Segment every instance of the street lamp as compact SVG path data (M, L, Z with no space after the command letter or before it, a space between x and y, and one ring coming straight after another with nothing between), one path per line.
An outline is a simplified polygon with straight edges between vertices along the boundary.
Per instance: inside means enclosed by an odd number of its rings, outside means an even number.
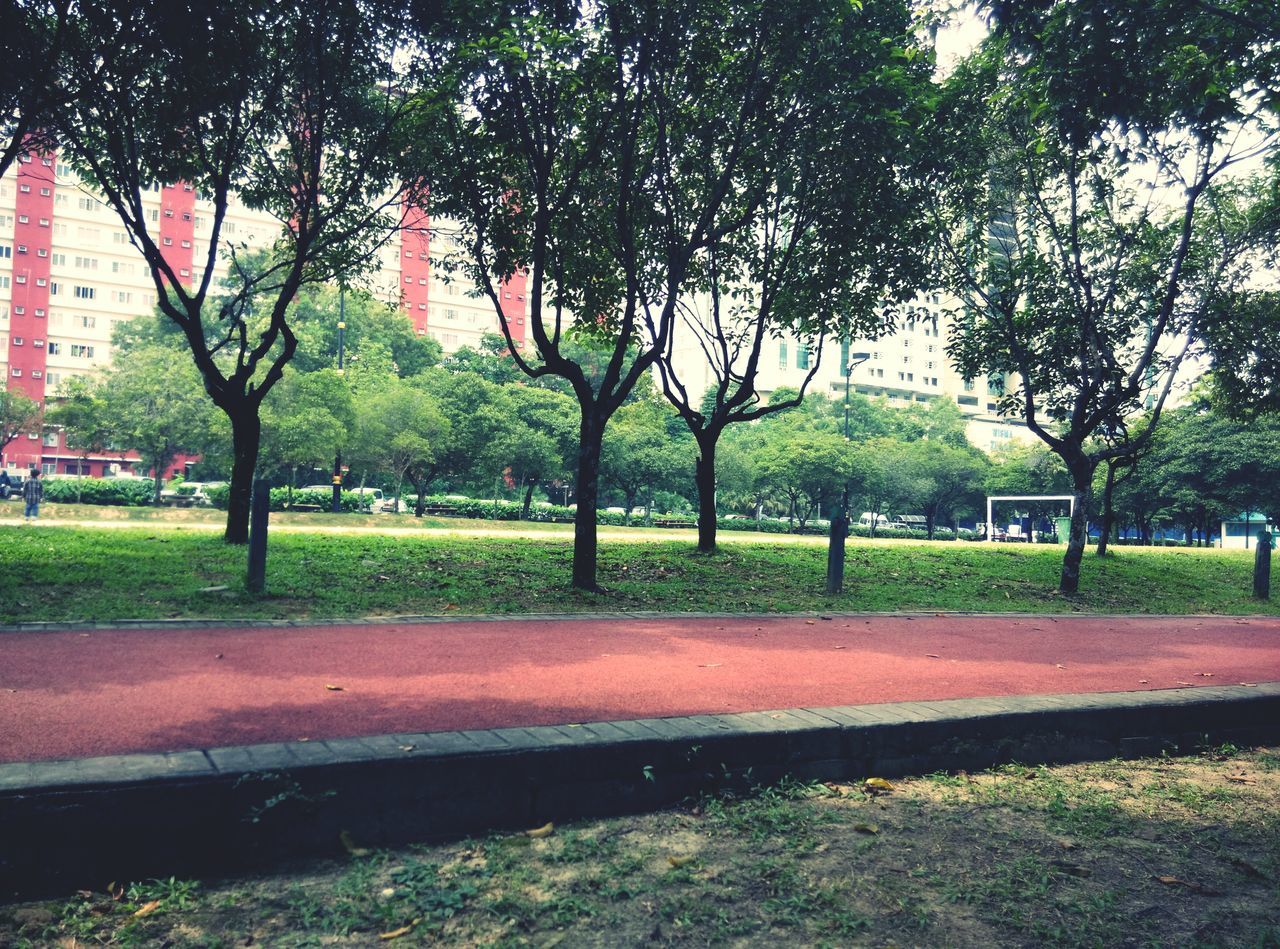
M337 370L339 376L344 376L344 343L345 321L345 287L340 287L338 334ZM335 458L332 479L332 500L331 511L336 514L341 512L341 489L342 483L341 452L340 447L335 452Z
M828 597L842 592L843 584L846 538L849 528L849 483L847 475L843 487L840 507L830 522L826 590ZM871 354L866 352L849 353L844 369L845 381L843 436L847 445L849 439L849 412L850 382L853 369L871 358Z

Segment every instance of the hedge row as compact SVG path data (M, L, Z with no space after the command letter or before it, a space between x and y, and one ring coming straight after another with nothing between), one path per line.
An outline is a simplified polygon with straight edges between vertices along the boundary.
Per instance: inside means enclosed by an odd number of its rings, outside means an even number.
M100 478L51 478L44 480L43 498L46 502L94 504L116 506L135 506L150 505L154 497L154 483L148 479Z
M319 505L323 511L331 511L332 495L330 490L293 490L291 505ZM290 489L283 487L270 488L270 499L269 510L274 511L288 510L290 505ZM208 489L206 494L214 508L226 510L229 504L229 486L221 486ZM343 511L354 512L362 509L362 497L354 493L343 491L340 496L340 506Z

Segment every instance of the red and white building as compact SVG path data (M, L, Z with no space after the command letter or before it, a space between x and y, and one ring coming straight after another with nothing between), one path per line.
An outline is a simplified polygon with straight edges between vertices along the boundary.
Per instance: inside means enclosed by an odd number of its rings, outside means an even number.
M5 385L43 403L71 378L98 373L110 364L112 329L117 322L153 312L157 293L148 268L113 211L56 154L24 154L0 182L0 369ZM477 343L483 333L500 330L490 300L475 295L456 278L447 281L432 261L457 250L447 235L433 232L425 212L407 207L401 231L381 252L381 267L374 282L376 295L399 307L420 334L437 339L446 353ZM167 260L182 280L199 281L207 254L212 207L188 185L180 183L148 190L143 196L145 212ZM0 452L0 465L10 469L40 468L47 474L81 473L95 475L132 468L129 455L93 456L84 465L81 456L69 450L58 433L20 435ZM233 201L224 220L221 241L257 246L271 242L280 232L280 221ZM503 312L518 343L525 339L527 312L525 278L519 274L501 289Z

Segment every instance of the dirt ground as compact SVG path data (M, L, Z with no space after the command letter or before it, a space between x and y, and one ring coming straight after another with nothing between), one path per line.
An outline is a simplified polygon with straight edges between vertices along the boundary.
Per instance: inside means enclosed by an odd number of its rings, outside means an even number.
M1280 946L1280 748L1244 750L1226 746L1186 757L1051 767L1010 766L990 772L844 784L784 784L741 798L706 798L676 810L391 852L368 853L348 838L349 859L270 876L204 883L171 879L110 886L47 902L0 906L0 946L274 946L473 945L529 946L798 945L831 946Z

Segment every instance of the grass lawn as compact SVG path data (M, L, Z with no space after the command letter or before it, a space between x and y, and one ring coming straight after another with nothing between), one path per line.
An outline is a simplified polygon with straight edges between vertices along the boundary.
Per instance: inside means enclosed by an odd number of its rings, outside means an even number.
M1250 596L1253 552L1211 550L1118 548L1106 559L1086 554L1080 594L1069 599L1056 593L1062 548L1003 545L849 541L845 594L832 600L822 596L825 547L776 538L726 544L713 556L696 555L690 541L658 540L639 543L602 531L598 578L609 592L591 596L568 589L572 535L562 530L540 537L463 537L427 532L388 534L366 531L339 533L279 531L270 536L266 596L252 597L244 588L245 549L225 546L214 531L141 522L122 529L0 525L0 623L167 618L322 618L385 615L657 610L674 611L1064 611L1280 614L1280 602L1259 603Z
M665 812L542 829L537 839L518 834L345 857L277 874L225 881L159 880L124 883L111 892L85 890L65 899L0 907L0 943L14 947L95 944L151 946L371 946L393 944L536 946L796 945L815 946L1280 946L1280 749L1243 750L1226 746L1194 756L1053 767L1010 766L975 775L935 775L893 782L892 790L873 794L862 784L786 784L741 798L708 797Z

